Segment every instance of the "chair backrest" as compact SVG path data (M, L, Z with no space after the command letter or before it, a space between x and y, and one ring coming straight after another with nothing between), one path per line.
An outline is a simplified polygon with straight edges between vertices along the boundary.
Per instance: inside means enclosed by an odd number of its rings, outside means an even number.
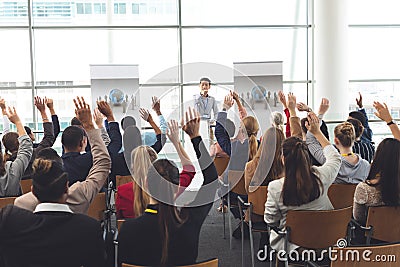
M333 256L331 263L331 267L366 267L379 266L392 267L399 266L398 259L400 259L400 244L392 244L388 245L384 245L368 246L357 247L335 248L336 252Z
M400 242L400 207L381 206L379 207L369 207L367 219L366 226L373 226L371 237L375 239L381 240L387 242Z
M254 186L250 186L249 189L248 198L248 202L251 202L253 207L253 213L264 216L265 207L265 203L267 199L268 190L268 186L259 186L255 188L252 187Z
M303 247L311 249L327 248L337 243L337 240L345 237L347 233L347 228L352 216L352 207L347 207L347 208L335 210L322 210L324 211L316 210L289 210L286 219L286 226L289 231L290 229L289 240L290 242Z
M125 221L125 219L119 219L117 220L117 224L118 232L119 232L122 225Z
M229 157L227 158L219 157L215 157L214 160L214 164L216 168L218 175L221 176L223 174L229 163L230 158Z
M22 192L22 194L23 194L27 193L31 191L32 181L32 179L27 179L25 180L21 180L20 183L21 188Z
M89 206L88 212L88 216L89 216L99 221L102 221L104 218L104 213L106 209L106 199L104 191L103 193L98 193Z
M133 181L133 179L131 175L123 176L121 176L117 175L116 178L116 187L118 187L119 186Z
M335 209L340 209L352 206L353 204L354 193L357 185L355 184L333 184L329 187L328 192L328 196L332 204Z
M16 197L7 197L3 198L0 198L0 209L10 204L14 204L14 200L15 202Z
M196 264L188 265L181 265L178 267L218 267L218 259L213 259L205 261ZM122 262L122 267L146 267L144 266L134 265L123 263Z
M228 173L228 178L231 189L232 192L243 195L247 195L247 192L245 188L245 184L244 171L239 171L229 170Z

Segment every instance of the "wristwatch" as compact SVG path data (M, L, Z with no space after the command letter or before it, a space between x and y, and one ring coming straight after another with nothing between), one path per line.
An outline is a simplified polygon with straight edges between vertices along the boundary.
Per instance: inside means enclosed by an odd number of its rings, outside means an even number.
M393 124L395 124L395 122L393 120L387 123L388 127L389 126Z

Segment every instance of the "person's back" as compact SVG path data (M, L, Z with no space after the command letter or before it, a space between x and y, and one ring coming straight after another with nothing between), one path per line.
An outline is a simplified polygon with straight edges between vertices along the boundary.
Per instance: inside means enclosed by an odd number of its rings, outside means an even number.
M0 250L6 266L64 266L68 267L81 266L104 266L104 255L102 233L99 222L87 216L73 213L68 211L46 211L46 208L42 205L43 211L38 211L34 213L14 206L8 206L0 211Z

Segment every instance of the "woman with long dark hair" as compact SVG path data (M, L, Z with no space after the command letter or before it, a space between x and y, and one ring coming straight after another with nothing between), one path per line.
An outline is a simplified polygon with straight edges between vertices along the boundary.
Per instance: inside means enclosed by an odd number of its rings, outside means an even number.
M176 195L181 190L178 184L179 178L179 172L174 162L167 159L159 159L154 162L147 174L146 182L150 198L150 203L141 217L124 222L119 235L119 251L118 255L120 263L126 263L149 266L171 266L191 264L195 263L197 258L200 229L208 213L212 206L218 183L216 181L218 175L212 160L205 147L199 134L200 116L191 109L186 114L186 123L182 128L190 137L204 177L204 182L195 199L190 205L178 209L175 203Z
M275 225L280 228L284 228L286 221L286 215L289 210L325 210L334 209L327 195L328 189L336 177L340 167L341 160L339 154L322 133L319 127L319 121L317 116L313 113L309 113L308 118L310 125L310 130L314 135L323 148L323 152L326 158L325 164L319 167L312 166L307 147L304 141L297 137L291 137L285 140L282 145L283 158L285 167L285 177L270 182L268 186L268 195L265 210L264 219L266 223ZM270 239L271 248L278 250L283 249L284 240L274 232L271 232ZM288 249L292 250L298 247L291 243Z
M368 207L373 206L380 206L384 205L389 206L396 206L400 205L400 181L400 141L393 138L385 138L379 145L372 163L371 168L366 181L358 184L355 191L353 209L353 215L356 220L363 224L365 223L367 217Z

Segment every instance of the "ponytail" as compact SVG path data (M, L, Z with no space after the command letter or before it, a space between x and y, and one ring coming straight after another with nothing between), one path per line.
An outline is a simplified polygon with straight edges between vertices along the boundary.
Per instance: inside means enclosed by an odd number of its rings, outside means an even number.
M257 152L258 146L257 137L256 137L259 130L259 125L257 120L252 116L246 116L242 121L245 127L249 141L249 160L253 159Z
M318 198L322 193L322 181L312 172L311 167L312 167L307 146L299 137L290 137L283 142L282 147L285 163L285 176L282 193L283 204L287 206L299 206L310 202Z

